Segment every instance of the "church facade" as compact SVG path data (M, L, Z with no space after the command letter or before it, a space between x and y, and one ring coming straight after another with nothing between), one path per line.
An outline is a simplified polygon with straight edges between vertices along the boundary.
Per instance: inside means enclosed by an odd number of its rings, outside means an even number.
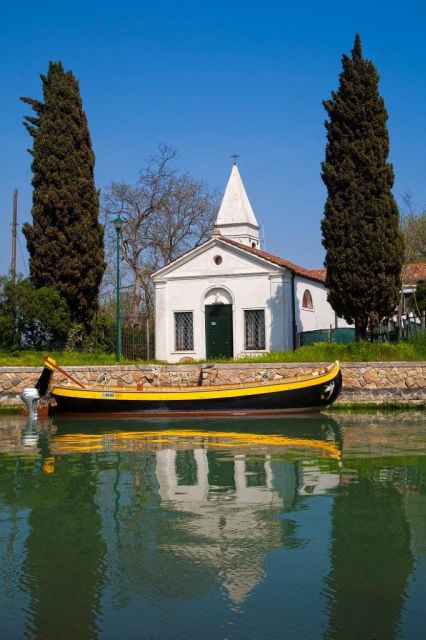
M343 320L337 320L333 310L327 301L327 291L324 284L325 270L308 270L262 250L259 227L237 168L234 163L218 214L212 238L153 274L155 294L156 359L177 362L184 359L210 359L257 355L271 351L293 350L299 343L299 337L302 332L339 326L347 326Z

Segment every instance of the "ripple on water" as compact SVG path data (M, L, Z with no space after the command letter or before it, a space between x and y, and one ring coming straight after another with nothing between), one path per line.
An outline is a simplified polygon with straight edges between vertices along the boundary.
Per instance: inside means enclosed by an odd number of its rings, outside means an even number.
M394 637L400 624L415 626L414 619L426 594L426 501L426 419L391 416L346 416L296 419L205 421L154 423L110 423L55 421L30 427L23 422L0 422L0 599L7 605L0 610L0 625L12 637L111 638L255 638L350 638L349 629L365 634L362 620L367 620L377 637Z

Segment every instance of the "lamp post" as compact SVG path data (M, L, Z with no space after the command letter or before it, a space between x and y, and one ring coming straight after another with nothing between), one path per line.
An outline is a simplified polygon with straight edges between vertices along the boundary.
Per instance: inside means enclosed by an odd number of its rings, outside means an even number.
M116 257L116 361L119 362L121 357L121 330L120 307L120 239L123 222L119 215L113 222L117 234L116 241L117 246Z

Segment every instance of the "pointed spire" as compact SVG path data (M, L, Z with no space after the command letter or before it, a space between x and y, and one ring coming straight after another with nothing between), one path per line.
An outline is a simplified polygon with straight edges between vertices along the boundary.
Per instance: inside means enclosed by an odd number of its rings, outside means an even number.
M235 156L231 156L234 160L231 172L219 210L215 226L215 231L220 231L221 235L231 238L238 242L241 242L255 248L260 248L260 244L259 227L255 216L247 195L238 169Z
M227 224L249 224L258 227L258 224L243 184L237 165L234 163L232 167L231 174L227 184L221 205L218 214L216 222L216 226Z

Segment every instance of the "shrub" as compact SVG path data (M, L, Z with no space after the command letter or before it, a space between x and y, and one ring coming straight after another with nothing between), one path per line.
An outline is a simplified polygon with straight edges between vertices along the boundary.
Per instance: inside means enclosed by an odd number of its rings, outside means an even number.
M115 348L115 322L103 315L100 314L93 318L88 330L83 324L77 323L73 323L70 328L68 334L65 347L65 351L69 353L76 351L88 353L113 353Z
M0 341L2 348L11 349L43 349L62 348L68 332L70 321L70 315L66 304L56 289L48 287L36 289L29 279L19 280L14 284L10 279L3 277L0 281Z

